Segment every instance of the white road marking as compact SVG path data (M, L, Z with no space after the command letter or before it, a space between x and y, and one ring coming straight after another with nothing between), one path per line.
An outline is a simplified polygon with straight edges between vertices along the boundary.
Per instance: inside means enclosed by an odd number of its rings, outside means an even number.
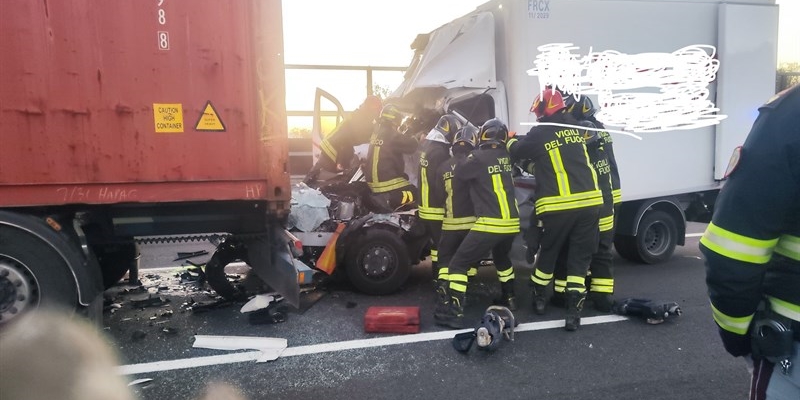
M702 237L704 233L688 233L684 236L687 237Z
M286 348L280 357L288 357L356 349L450 339L457 333L470 331L472 329L464 329L413 334L336 342ZM258 360L263 354L259 351L253 351L211 356L199 357L125 365L117 367L117 372L122 375L142 374L155 372L252 361ZM520 324L514 332L523 332L559 328L564 326L564 320L545 321ZM581 319L581 326L623 321L629 318L617 315L603 315L605 316L585 317Z

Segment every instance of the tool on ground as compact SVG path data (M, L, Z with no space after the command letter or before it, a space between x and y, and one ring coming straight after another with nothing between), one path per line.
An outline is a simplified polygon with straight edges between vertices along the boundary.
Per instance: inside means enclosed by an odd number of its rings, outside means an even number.
M648 324L658 324L663 323L669 316L680 316L682 312L678 304L674 302L657 302L649 299L633 298L628 298L614 303L612 307L612 312L619 315L625 315L641 317L645 319Z
M452 342L455 349L460 352L467 353L477 339L478 350L491 351L495 350L499 347L501 340L514 341L514 328L518 325L513 314L508 308L500 306L490 306L484 314L479 325L473 331L456 334Z

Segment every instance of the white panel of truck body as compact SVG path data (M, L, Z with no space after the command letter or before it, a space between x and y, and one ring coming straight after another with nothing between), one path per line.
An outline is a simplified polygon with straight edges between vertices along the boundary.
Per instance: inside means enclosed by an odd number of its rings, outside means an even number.
M537 46L550 43L572 43L580 48L579 54L584 55L591 51L614 50L629 54L656 52L669 53L689 45L700 44L715 44L717 32L717 5L709 3L684 3L637 1L597 1L549 0L546 19L529 14L526 2L508 0L503 8L508 25L509 52L525 55L524 59L516 60L497 79L505 81L508 88L511 124L522 133L527 131L518 123L535 121L535 117L529 112L530 104L540 89L537 78L527 75L526 71L534 66L535 57L539 54ZM714 127L707 127L687 131L643 133L641 141L621 134L612 134L616 159L619 168L624 201L710 189L716 186L713 177Z
M714 178L723 179L731 155L734 148L743 144L750 129L758 114L758 107L766 102L774 93L777 51L778 6L766 6L756 7L743 5L721 4L720 9L719 38L719 60L722 66L718 74L719 81L726 83L717 87L717 105L728 117L717 126L715 155L716 159Z
M474 87L462 82L475 81L481 69L473 64L486 63L484 70L495 70L497 83L504 85L506 93L490 91L499 110L507 106L507 112L498 112L498 117L507 117L509 128L523 134L530 129L520 123L536 121L528 109L540 89L536 77L529 76L526 71L533 68L538 46L551 43L572 43L580 48L576 54L584 55L591 51L613 50L629 54L660 52L669 53L690 45L710 45L718 48L720 67L717 81L709 85L710 99L729 118L719 125L688 130L642 133L643 140L639 141L623 134L613 133L615 153L621 174L623 198L626 201L714 189L719 187L720 169L723 173L732 148L743 142L760 105L774 92L777 36L777 15L774 0L694 0L494 0L479 6L475 12L443 26L433 33L432 37L451 38L435 44L433 38L426 53L437 54L435 69L423 65L412 75L426 78L404 81L404 94L423 83L447 88L441 95L449 97L457 92L461 97L464 87ZM454 53L440 46L449 43L467 17L486 22L488 12L494 15L494 64L487 51L489 44L479 39L467 52L462 45ZM448 32L439 36L439 29Z
M626 0L576 0L522 1L504 0L501 7L495 7L497 24L503 24L504 28L498 39L504 41L506 63L498 61L498 80L504 82L507 90L509 111L509 128L525 132L520 123L536 120L529 110L533 99L540 90L537 78L528 76L526 71L534 67L539 45L551 43L572 43L581 48L576 52L582 56L592 51L614 50L629 54L656 52L669 53L690 45L703 44L718 46L718 20L720 4L713 2L636 1ZM643 133L640 141L621 134L613 134L615 153L620 170L623 197L625 201L713 189L721 185L714 179L716 126L690 130ZM731 101L720 113L735 115L749 114L753 106L742 108L742 102ZM735 85L739 83L718 81L710 86L711 101L715 102L716 85ZM762 73L763 69L753 71L754 65L749 63L738 70ZM762 63L775 69L775 58ZM759 9L765 7L740 5L736 7ZM773 88L774 82L761 90ZM724 61L720 68L729 68ZM766 33L760 36L776 37Z

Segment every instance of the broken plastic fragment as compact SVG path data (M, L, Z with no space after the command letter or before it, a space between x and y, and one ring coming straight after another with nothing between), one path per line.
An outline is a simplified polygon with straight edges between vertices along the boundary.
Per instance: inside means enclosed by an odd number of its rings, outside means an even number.
M254 311L266 308L271 302L275 300L274 296L270 294L259 294L254 297L250 300L241 308L240 312L245 313Z
M150 378L144 378L142 379L137 379L129 383L128 386L133 386L149 382L154 380Z
M260 362L270 361L277 359L288 346L287 339L283 338L252 337L240 336L223 336L201 335L195 335L194 348L203 348L221 350L240 350L251 349L261 351L261 356L255 361Z

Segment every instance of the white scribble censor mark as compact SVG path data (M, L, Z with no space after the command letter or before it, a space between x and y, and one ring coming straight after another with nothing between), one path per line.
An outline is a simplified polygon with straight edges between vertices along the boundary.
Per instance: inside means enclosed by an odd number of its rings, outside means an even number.
M570 43L554 43L538 47L540 53L536 58L534 68L527 71L529 75L538 76L540 87L553 86L575 95L597 95L598 119L607 125L615 126L629 132L651 132L682 129L690 129L717 124L727 116L718 114L719 109L709 99L708 85L715 79L719 66L719 61L713 58L717 49L708 45L692 45L670 53L653 53L625 54L615 51L594 52L590 49L588 55L581 57L572 51L580 49Z

